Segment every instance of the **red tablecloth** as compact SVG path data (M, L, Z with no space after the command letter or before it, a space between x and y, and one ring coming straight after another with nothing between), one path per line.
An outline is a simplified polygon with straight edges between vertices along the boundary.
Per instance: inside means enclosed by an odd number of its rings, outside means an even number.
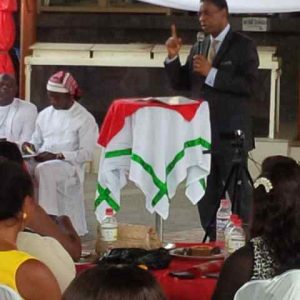
M202 101L202 99L194 103L190 103L183 105L169 105L156 101L152 101L150 100L144 101L141 99L117 99L111 105L102 124L99 135L98 143L105 147L109 142L122 128L125 122L125 118L130 116L135 113L139 109L146 107L163 107L169 109L175 110L179 113L188 121L192 120L198 108Z
M198 261L192 261L182 260L175 258L171 263L168 269L162 270L158 270L153 272L156 278L162 287L164 291L167 296L168 300L210 300L216 285L217 280L210 278L181 279L174 277L169 276L169 272L173 270L184 269L191 267L196 264L201 263Z
M153 273L163 289L166 295L168 300L210 300L216 285L217 280L212 278L208 278L200 277L192 279L180 279L175 277L169 276L169 271L180 270L184 270L200 264L207 262L194 259L190 259L174 257L171 263L167 269L153 271ZM90 268L94 266L93 264L80 264L76 266L77 274L86 269ZM176 245L179 247L188 247L192 245L199 245L199 243L181 243ZM214 273L214 270L210 271Z
M191 259L174 257L171 263L167 269L163 270L158 270L153 272L155 276L161 285L165 292L169 300L210 300L216 285L217 279L200 277L192 279L181 279L174 277L169 276L169 272L176 270L188 269L194 266L202 263L206 263L205 261L201 261L197 259ZM179 247L189 247L195 245L202 245L198 243L177 243L176 246ZM217 271L212 269L207 272L214 272ZM220 269L223 261L220 261Z

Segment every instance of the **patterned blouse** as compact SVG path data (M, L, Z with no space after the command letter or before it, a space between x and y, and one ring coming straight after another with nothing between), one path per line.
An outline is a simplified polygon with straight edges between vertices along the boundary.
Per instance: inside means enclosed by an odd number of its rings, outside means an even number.
M251 280L260 279L266 279L273 278L275 275L275 262L273 258L272 257L271 250L268 246L264 239L261 237L256 237L250 240L253 246L254 255L253 276L252 274Z

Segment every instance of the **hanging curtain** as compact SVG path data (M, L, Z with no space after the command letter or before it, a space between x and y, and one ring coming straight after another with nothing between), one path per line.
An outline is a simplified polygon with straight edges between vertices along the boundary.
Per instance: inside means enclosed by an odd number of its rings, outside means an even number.
M275 13L296 12L300 12L300 0L253 0L249 1L243 0L227 0L228 5L230 13ZM178 9L190 11L199 11L200 0L140 0L140 1L162 6Z
M9 51L12 47L14 43L15 37L15 26L13 16L13 12L17 10L17 4L16 0L0 0L0 73L7 73L14 74L14 68L9 53Z

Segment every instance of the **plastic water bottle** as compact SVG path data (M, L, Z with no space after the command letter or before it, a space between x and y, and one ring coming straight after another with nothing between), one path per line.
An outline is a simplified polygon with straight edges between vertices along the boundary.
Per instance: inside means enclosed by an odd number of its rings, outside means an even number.
M228 234L228 255L230 255L237 250L245 245L245 233L242 227L242 221L239 219L234 219L233 222L233 226L230 230Z
M224 234L225 228L230 219L231 211L231 204L230 200L226 199L222 199L220 203L220 206L217 212L216 217L216 241L221 244L225 242L225 236Z
M113 210L112 208L107 208L105 212L105 217L102 222L101 225L101 241L103 244L103 248L109 249L113 248L114 242L116 242L118 237L118 225L117 220L114 215Z
M228 245L229 233L231 229L232 229L234 225L234 221L235 219L239 219L239 216L236 214L231 214L230 217L230 219L227 224L224 231L225 243L224 247L226 255L228 252Z

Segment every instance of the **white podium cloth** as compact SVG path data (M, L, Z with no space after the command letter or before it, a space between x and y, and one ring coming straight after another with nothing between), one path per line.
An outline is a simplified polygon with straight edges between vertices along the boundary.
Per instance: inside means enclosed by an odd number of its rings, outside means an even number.
M185 120L181 114L171 109L159 107L143 107L130 116L125 118L124 126L110 141L102 151L98 176L98 186L95 203L97 219L101 222L104 217L106 208L111 207L117 212L120 208L120 190L127 184L127 178L132 181L141 189L145 196L147 210L151 213L156 212L164 219L168 218L169 210L169 200L174 197L178 184L186 178L186 195L194 205L204 196L206 180L210 170L210 154L206 154L202 151L210 149L211 138L208 102L202 101L191 121Z

